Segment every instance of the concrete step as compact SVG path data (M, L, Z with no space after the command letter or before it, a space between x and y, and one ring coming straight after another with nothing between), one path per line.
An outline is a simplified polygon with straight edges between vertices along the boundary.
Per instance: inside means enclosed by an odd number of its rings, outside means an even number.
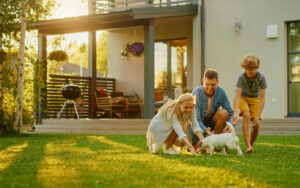
M145 134L145 131L143 130L69 130L63 129L65 130L57 129L38 129L40 130L36 130L35 133L60 134L99 134L103 135L110 134L123 134L127 135L132 134L137 134L137 135L141 134Z
M78 119L44 119L41 124L36 126L35 132L40 133L53 133L76 134L146 134L146 132L150 123L151 119ZM266 119L261 121L260 134L273 135L300 135L300 118L287 119ZM236 129L237 134L242 134L241 119L239 119Z

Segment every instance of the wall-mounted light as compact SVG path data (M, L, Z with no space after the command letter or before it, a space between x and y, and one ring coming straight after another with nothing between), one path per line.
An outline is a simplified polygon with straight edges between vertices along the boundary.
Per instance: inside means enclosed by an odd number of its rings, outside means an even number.
M241 26L240 19L236 17L234 21L234 28L236 32L239 32L241 28Z

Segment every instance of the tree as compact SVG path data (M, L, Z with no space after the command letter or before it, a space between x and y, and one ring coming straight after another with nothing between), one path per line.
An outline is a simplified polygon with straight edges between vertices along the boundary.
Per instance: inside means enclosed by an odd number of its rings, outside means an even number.
M23 0L22 3L21 23L21 32L20 45L19 52L18 71L17 75L18 81L17 80L18 86L17 99L16 116L16 120L14 125L14 129L16 130L18 135L21 135L23 131L22 120L22 112L23 94L24 74L24 63L25 43L26 23L26 7L27 3L26 0Z
M0 133L7 133L7 131L3 123L3 99L2 82L3 74L2 72L3 62L5 59L5 53L2 49L2 11L0 11Z
M51 11L55 4L55 0L0 0L0 5L1 18L1 26L0 39L1 49L4 45L8 49L12 48L18 41L19 43L19 53L17 70L18 87L17 104L15 120L14 126L13 126L18 134L22 134L22 114L23 96L24 72L25 46L26 27L27 23L29 23L44 19L49 15ZM1 85L0 96L0 113L3 108L1 102L1 96L3 96L3 91ZM1 77L1 71L0 74Z

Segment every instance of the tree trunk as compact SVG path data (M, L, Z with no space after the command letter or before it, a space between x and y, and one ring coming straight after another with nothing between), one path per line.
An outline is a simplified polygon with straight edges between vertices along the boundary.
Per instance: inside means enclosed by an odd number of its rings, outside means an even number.
M0 54L1 52L0 57L1 55L0 60L0 135L1 133L3 134L7 133L7 130L4 125L3 121L4 117L3 114L4 116L3 109L3 96L2 81L3 75L2 71L3 67L3 62L4 58L1 56L5 54L3 53L2 52L2 12L0 12Z
M15 126L14 127L18 135L21 135L23 130L22 119L22 112L23 92L24 72L24 63L25 43L26 23L26 0L23 0L22 3L22 8L21 27L21 31L20 46L19 53L18 72L18 83L17 100L16 113L16 117Z

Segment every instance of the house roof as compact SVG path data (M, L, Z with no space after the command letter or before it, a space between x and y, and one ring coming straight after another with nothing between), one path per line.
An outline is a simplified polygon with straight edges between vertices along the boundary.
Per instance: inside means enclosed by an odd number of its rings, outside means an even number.
M149 19L155 18L168 17L180 16L197 15L198 9L198 5L188 5L165 7L155 7L139 8L135 8L119 12L115 12L103 14L98 14L76 17L49 20L36 22L31 24L31 28L39 30L39 33L48 34L48 35L59 34L100 30L110 29L124 27L130 27L135 26L144 25L148 23Z

